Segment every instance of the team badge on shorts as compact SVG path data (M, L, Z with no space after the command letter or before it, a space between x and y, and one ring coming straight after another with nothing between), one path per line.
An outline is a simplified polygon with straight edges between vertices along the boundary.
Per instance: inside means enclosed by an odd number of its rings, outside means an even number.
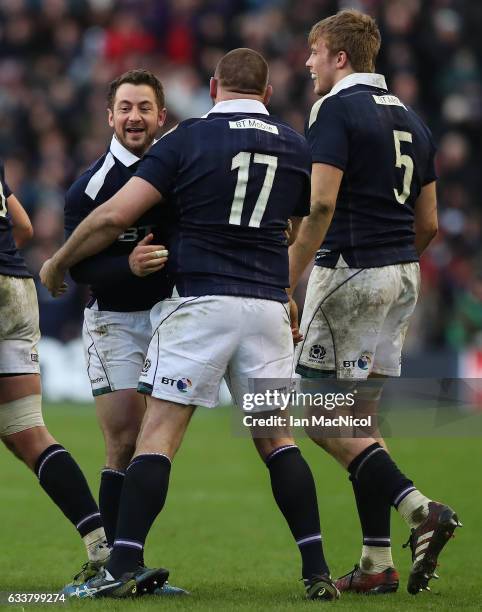
M185 393L188 392L189 388L192 387L192 383L190 379L186 378L182 378L177 381L177 389L181 392Z
M314 345L310 347L309 356L310 360L317 361L323 361L326 355L326 350L324 346L317 344Z
M151 364L151 360L147 358L144 363L141 371L142 373L146 373L150 368L152 363Z

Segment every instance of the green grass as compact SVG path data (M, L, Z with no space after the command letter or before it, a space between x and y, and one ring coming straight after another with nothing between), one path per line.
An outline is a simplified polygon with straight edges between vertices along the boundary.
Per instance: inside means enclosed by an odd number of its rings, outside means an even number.
M258 458L250 441L233 435L228 411L200 411L195 416L171 474L171 485L165 509L154 525L147 543L146 561L150 566L162 565L171 568L171 582L192 590L192 597L177 600L152 598L130 601L82 601L70 603L70 607L97 610L152 610L162 608L169 610L308 610L318 603L303 602L298 552L271 496L267 472ZM405 590L410 554L400 547L407 537L407 528L394 512L392 518L394 560L401 574L401 590L395 595L378 598L347 596L335 604L337 610L424 610L481 610L480 552L482 548L480 521L480 439L474 438L389 440L390 449L397 461L423 491L454 506L465 525L441 557L440 581L433 583L433 591L412 598ZM37 485L34 476L5 450L1 456L0 483L1 496L0 515L2 530L0 563L1 591L57 591L85 561L83 547L72 528ZM309 441L301 439L300 443L316 477L326 552L335 577L349 570L359 557L360 534L349 482L344 471ZM46 406L45 417L50 430L74 455L82 466L93 489L97 490L103 458L102 441L91 406ZM53 606L36 606L38 610Z

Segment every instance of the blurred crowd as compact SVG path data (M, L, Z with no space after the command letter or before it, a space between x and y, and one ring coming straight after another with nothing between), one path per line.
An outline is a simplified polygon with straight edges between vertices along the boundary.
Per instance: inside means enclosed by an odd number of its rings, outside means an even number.
M274 94L270 109L302 132L306 115L315 99L305 64L308 55L306 39L312 23L342 8L353 7L375 15L382 33L382 49L376 70L386 75L391 90L420 113L431 128L438 146L440 234L422 262L424 280L421 300L409 340L410 349L482 346L482 204L478 197L482 190L482 2L463 0L146 0L0 0L0 156L5 161L7 181L34 220L35 240L25 253L30 268L37 274L42 262L63 242L63 194L75 177L103 153L111 137L106 120L106 92L108 82L127 69L142 67L155 71L165 85L169 125L188 117L202 115L211 107L207 84L217 60L229 49L244 45L261 51L269 61ZM65 340L79 335L85 290L73 287L63 299L53 300L39 287L42 333Z

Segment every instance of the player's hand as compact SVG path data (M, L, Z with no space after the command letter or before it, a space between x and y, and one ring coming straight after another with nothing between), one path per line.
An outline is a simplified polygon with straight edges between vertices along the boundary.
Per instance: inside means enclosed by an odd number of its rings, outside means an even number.
M292 296L289 296L290 319L292 336L294 345L298 344L299 342L303 340L304 336L300 333L298 319L298 307L295 301Z
M68 286L64 281L65 271L56 264L54 258L51 258L44 262L39 274L41 282L48 290L53 297L58 297L64 294L67 290Z
M168 257L168 252L163 245L154 245L150 244L154 237L151 232L141 240L133 250L129 256L129 265L132 272L135 276L143 277L158 271L162 269L167 261Z
M284 232L288 245L290 245L292 244L291 240L291 236L293 228L293 225L291 219L288 219L287 222L287 226Z

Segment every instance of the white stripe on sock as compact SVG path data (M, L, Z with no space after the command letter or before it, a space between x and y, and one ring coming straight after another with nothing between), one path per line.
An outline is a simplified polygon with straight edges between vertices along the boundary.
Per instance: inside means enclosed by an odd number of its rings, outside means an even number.
M362 460L357 469L354 475L355 480L357 478L361 469L368 459L374 455L376 453L380 451L387 452L381 447L373 450Z
M102 474L105 473L110 473L118 475L124 477L126 473L112 468L103 468L101 472Z
M114 542L114 547L118 545L123 546L125 546L140 549L138 550L143 550L143 547L144 548L142 544L138 542L128 540L116 539Z
M297 545L300 546L309 543L322 540L322 538L321 533L317 535L309 536L296 541Z
M77 530L81 526L86 522L91 519L97 516L100 516L100 512L95 512L83 518L76 526Z
M364 537L364 544L366 541L375 542L381 542L390 543L391 541L391 539L390 538L378 537Z
M410 486L404 490L397 496L393 502L393 505L396 507L404 497L406 497L408 494L416 489L414 486Z
M41 472L45 464L50 458L59 453L65 452L69 452L65 449L63 448L61 449L57 449L53 451L48 455L44 459L40 465L38 471L37 475L40 480L40 478Z

